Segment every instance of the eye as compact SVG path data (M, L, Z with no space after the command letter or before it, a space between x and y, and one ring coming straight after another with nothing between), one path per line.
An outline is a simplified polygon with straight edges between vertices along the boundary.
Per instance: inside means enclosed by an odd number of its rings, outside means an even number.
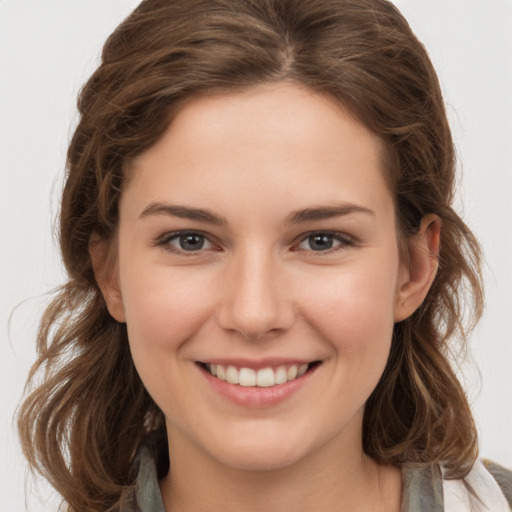
M178 253L183 252L188 253L211 249L214 247L213 243L203 234L198 232L180 232L172 234L163 237L157 244L160 245L167 249Z
M346 236L339 233L323 232L316 232L310 234L300 242L296 249L309 250L319 252L324 252L341 247L349 245L353 245L351 240Z

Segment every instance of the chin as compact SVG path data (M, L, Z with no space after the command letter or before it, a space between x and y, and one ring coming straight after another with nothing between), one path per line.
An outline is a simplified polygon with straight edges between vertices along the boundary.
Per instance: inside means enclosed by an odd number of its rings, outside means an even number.
M261 471L277 471L291 466L303 457L295 449L292 452L274 447L252 448L248 447L238 451L232 451L220 455L222 463L231 468L244 471L252 471L256 472Z
M229 443L220 443L211 449L210 454L224 465L234 469L252 471L270 471L283 469L292 465L305 457L313 449L305 439L299 442L288 435L256 432L251 434L247 433L242 436L232 436Z

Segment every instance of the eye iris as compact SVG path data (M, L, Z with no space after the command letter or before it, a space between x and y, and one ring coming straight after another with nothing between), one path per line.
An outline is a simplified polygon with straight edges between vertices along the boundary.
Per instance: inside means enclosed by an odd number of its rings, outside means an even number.
M202 235L194 234L187 234L179 237L179 242L180 246L183 250L192 251L196 251L202 249L204 245L204 238Z
M312 250L316 251L320 251L332 248L333 246L333 239L332 235L324 234L316 234L309 237L309 244Z

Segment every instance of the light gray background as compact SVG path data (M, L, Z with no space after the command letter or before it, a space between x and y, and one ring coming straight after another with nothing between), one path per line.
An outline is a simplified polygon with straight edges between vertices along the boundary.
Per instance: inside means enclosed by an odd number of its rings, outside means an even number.
M34 358L34 335L47 292L63 280L51 225L55 220L66 148L76 117L74 106L79 87L96 66L101 46L106 36L138 2L133 0L0 0L0 400L0 512L18 512L26 509L24 483L26 471L12 423L12 417L20 397L28 369ZM483 243L486 259L487 311L472 339L472 357L461 369L474 409L481 437L481 453L512 468L512 300L512 0L395 0L429 51L440 76L457 145L463 175L460 184L459 210ZM43 484L40 491L43 501L38 501L35 489L29 485L27 511L56 511L56 501Z

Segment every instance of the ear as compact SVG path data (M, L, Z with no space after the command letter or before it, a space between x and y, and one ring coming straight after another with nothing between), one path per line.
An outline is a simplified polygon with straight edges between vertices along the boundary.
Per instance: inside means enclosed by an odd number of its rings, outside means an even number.
M396 299L394 321L399 322L404 320L414 313L424 300L434 280L438 267L438 259L440 243L441 220L437 215L429 214L423 218L418 232L409 243L409 264L404 262L400 273L399 286Z
M126 322L123 302L119 284L118 260L114 247L115 241L108 241L93 234L89 243L89 252L96 281L101 291L110 314L115 320L121 323Z

